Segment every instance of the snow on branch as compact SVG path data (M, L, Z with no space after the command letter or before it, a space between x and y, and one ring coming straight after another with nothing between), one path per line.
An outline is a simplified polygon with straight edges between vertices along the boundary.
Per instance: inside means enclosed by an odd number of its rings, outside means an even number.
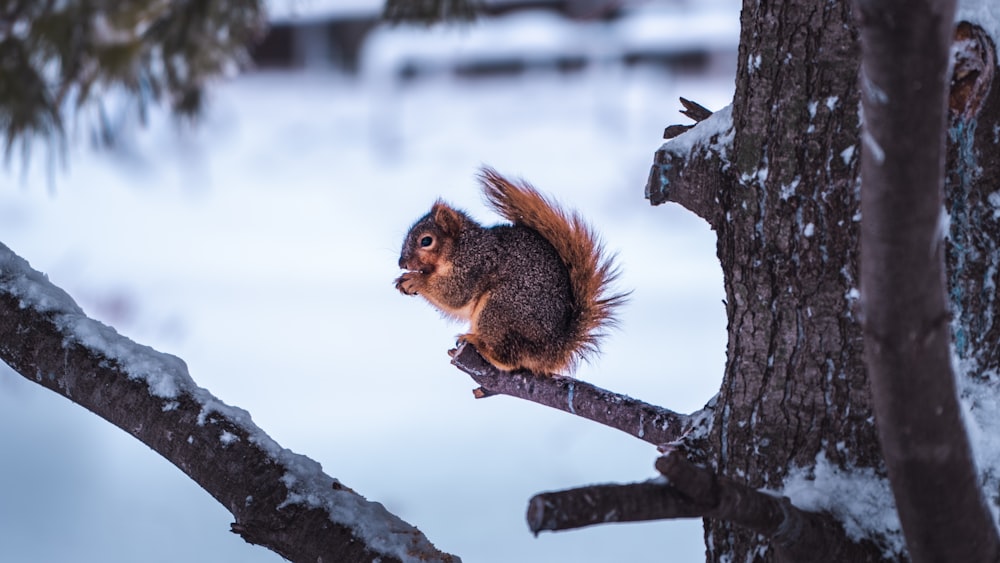
M564 530L605 523L700 517L728 521L766 537L777 552L777 561L796 561L816 563L862 562L873 561L872 550L847 538L843 527L829 513L807 512L796 507L785 497L752 489L746 485L716 474L687 460L681 449L673 449L656 461L656 468L664 476L658 480L622 485L597 485L540 494L530 499L527 517L532 532Z
M695 119L702 118L693 127L675 126L668 128L666 134L675 136L669 140L655 153L645 193L651 204L656 205L669 201L677 203L701 217L714 227L722 220L717 195L725 183L725 175L734 137L731 105L705 116L706 109L681 99L686 109L681 112Z
M574 378L561 376L543 376L524 371L504 372L491 365L470 344L462 343L454 354L452 363L467 374L482 387L476 390L476 396L481 398L498 394L513 396L564 411L617 429L654 445L668 444L682 438L700 418L696 415L684 415L597 387Z
M4 245L0 243L0 359L23 376L66 397L136 437L182 470L231 512L236 520L231 529L249 542L263 546L294 562L337 561L351 562L390 561L458 562L458 558L437 550L419 530L325 474L318 462L283 448L253 423L247 411L227 405L195 384L182 360L130 341L107 326L87 317L71 298Z

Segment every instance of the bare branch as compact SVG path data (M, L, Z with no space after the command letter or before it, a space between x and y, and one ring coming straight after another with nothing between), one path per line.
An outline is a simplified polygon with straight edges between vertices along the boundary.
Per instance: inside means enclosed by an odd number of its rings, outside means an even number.
M563 491L540 493L530 499L527 514L528 528L537 535L541 531L556 531L574 529L599 524L619 522L635 522L652 520L701 517L704 511L664 482L651 481L640 483L595 485Z
M862 99L864 119L862 171L861 278L866 362L869 372L879 437L909 553L913 561L995 561L1000 559L1000 539L982 494L958 403L950 350L951 336L944 267L943 193L947 75L955 9L955 0L941 0L914 4L901 0L858 0L862 43ZM970 101L977 90L974 78L959 102L961 112L973 111Z
M470 345L462 343L455 353L451 362L470 376L481 388L474 391L477 399L499 394L520 398L570 413L622 431L654 445L666 444L678 440L690 429L694 415L684 415L597 387L570 377L556 376L540 376L526 371L504 372L491 365Z
M681 113L686 116L697 122L703 121L712 115L713 112L693 101L680 97L680 101L684 108Z
M681 112L699 121L695 126L671 126L664 132L670 139L655 154L646 189L646 196L654 206L669 201L677 203L706 220L714 228L722 218L717 193L728 183L724 169L727 153L731 150L733 138L731 106L713 113L699 105L683 100L686 109Z
M843 528L830 514L806 512L794 507L788 498L758 491L689 462L680 450L673 450L657 460L656 467L667 479L662 482L654 481L623 485L598 485L536 495L530 500L527 518L532 532L564 530L605 523L700 517L728 521L769 538L776 551L779 561L794 562L826 563L879 561L873 554L878 551L848 539Z
M24 377L58 393L133 435L186 473L234 515L232 530L249 542L264 546L294 562L338 561L359 562L411 560L453 562L458 559L435 549L420 531L323 473L319 463L282 448L253 423L248 412L226 405L192 381L182 360L137 344L117 334L113 329L86 317L72 299L0 243L0 359Z
M668 140L677 137L695 127L695 125L711 116L713 112L695 102L681 97L680 101L684 108L679 112L697 123L695 124L676 124L667 126L664 131L663 138Z

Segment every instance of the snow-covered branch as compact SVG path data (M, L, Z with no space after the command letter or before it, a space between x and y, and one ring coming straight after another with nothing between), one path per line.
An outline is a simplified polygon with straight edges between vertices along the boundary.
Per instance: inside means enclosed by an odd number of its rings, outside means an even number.
M556 376L542 376L523 371L514 373L501 371L482 358L473 346L463 343L455 352L452 363L470 376L481 388L476 390L479 397L503 394L527 400L573 414L611 427L655 445L668 444L681 438L691 427L697 415L684 415L597 387L590 384L570 377Z
M0 244L0 359L23 376L66 397L136 437L182 470L231 512L236 521L231 528L249 542L263 546L295 562L335 561L354 562L381 561L459 561L456 557L438 551L419 530L325 474L317 462L283 448L253 423L248 412L225 404L194 382L182 360L130 341L107 326L87 317L71 298L4 245Z
M725 178L727 162L734 138L732 115L732 106L728 106L713 113L689 129L664 143L655 154L646 188L646 196L654 206L669 201L677 203L706 220L714 228L722 218L717 195L722 186L728 185Z

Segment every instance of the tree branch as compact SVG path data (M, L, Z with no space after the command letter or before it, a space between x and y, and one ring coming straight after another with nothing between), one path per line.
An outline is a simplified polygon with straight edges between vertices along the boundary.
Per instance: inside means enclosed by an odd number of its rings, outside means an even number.
M264 546L294 562L339 561L349 562L422 561L456 562L457 558L436 550L420 531L323 473L319 463L284 449L253 423L248 412L226 405L193 382L182 360L135 343L102 324L87 317L72 299L5 246L0 243L0 358L22 376L62 395L133 435L186 473L234 515L232 530L249 542Z
M471 0L385 0L382 15L383 19L393 24L410 23L430 25L442 22L466 22L474 20L481 8L478 2Z
M530 499L527 514L528 528L536 535L542 531L557 531L575 529L600 524L620 522L636 522L653 520L702 517L704 511L661 480L629 484L606 484L538 494Z
M504 372L491 365L470 345L463 343L457 348L451 363L467 374L483 388L475 390L478 398L500 394L520 398L576 415L622 431L654 445L668 444L679 439L690 430L697 415L684 415L597 387L570 377L558 376L541 376L526 371Z
M950 313L945 289L943 193L947 75L955 9L955 0L940 0L913 4L904 0L857 0L862 40L862 102L864 116L861 205L861 282L866 354L879 437L909 553L913 561L995 561L1000 559L1000 538L982 495L958 401L951 357Z
M778 561L793 562L830 563L879 561L871 553L878 552L849 539L840 524L830 514L806 512L794 507L788 498L758 491L689 462L680 450L673 450L657 460L656 467L667 479L662 482L651 482L622 485L598 485L536 495L529 502L527 519L531 532L564 530L605 523L700 517L729 521L768 538L776 550Z
M668 129L666 134L676 136L664 144L655 154L646 188L646 196L653 206L669 201L677 203L706 220L714 229L723 218L717 195L726 183L724 166L733 141L733 129L731 105L705 117L705 109L687 101L684 113L694 118L703 117L697 124L683 132L675 126Z

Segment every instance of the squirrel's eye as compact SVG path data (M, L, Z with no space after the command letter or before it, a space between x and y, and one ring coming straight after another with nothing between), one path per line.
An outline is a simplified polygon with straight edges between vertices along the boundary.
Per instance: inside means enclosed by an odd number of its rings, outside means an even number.
M426 247L424 248L431 246L433 243L433 238L430 236L425 236L420 239L419 243L421 247Z

